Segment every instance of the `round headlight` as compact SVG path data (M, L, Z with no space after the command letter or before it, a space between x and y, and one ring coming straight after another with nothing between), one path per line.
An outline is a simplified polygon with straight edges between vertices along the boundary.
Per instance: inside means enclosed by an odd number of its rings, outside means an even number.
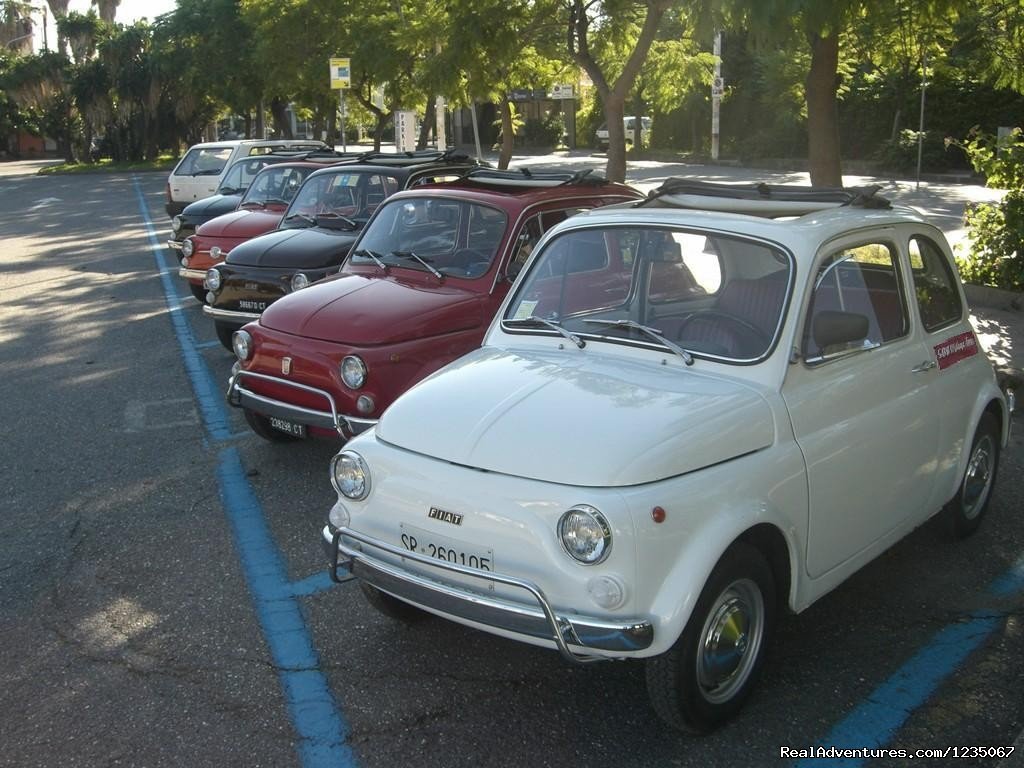
M194 244L193 239L190 237L184 240L182 244L182 252L183 256L187 257L191 257L194 252Z
M357 389L362 387L365 382L367 371L365 363L357 356L347 356L343 360L340 366L340 374L345 385L352 389Z
M578 505L563 514L558 523L558 533L563 547L568 554L576 560L585 564L597 564L606 558L611 549L612 537L610 526L604 516L596 509L587 505Z
M212 246L210 250L210 256L212 260L217 261L221 260L223 257L223 253L220 247L216 246Z
M331 482L336 491L344 497L354 500L364 499L368 495L370 488L370 475L368 467L361 456L351 451L343 451L333 458L331 464Z
M310 279L303 273L299 272L294 274L291 280L291 289L293 292L298 291L306 287L310 284Z
M232 348L237 358L241 361L247 361L252 355L253 351L253 347L251 335L242 329L234 333L232 337Z
M182 217L179 215L175 215L172 219L172 229L175 233L179 232L182 226Z
M219 270L212 268L206 272L204 280L204 287L209 291L215 292L220 289L222 280Z

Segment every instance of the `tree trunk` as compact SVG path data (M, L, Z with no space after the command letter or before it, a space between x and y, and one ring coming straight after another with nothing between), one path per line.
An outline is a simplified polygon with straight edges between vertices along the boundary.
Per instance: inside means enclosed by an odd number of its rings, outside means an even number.
M829 186L842 187L840 155L837 98L838 74L838 38L835 34L824 38L816 33L809 41L812 49L811 65L806 82L806 97L808 117L808 156L811 184L815 187Z
M376 123L374 131L374 152L380 152L383 135L386 124L390 114L377 109L376 111Z
M287 113L287 101L276 97L271 100L270 109L277 130L281 138L290 139L294 139Z
M604 98L604 114L608 129L608 157L606 169L606 175L609 180L619 182L625 182L626 166L624 116L624 100L609 93Z
M261 97L256 107L255 124L255 139L262 139L266 138L265 118L265 107L263 98Z
M501 133L502 137L502 142L499 157L498 165L499 169L507 169L510 163L513 153L514 143L513 122L511 104L506 95L501 99L499 107L500 111L502 127Z
M644 114L644 106L642 88L638 87L635 92L634 101L634 126L633 135L628 137L632 142L632 157L638 157L643 148L643 140L648 137L643 136L641 116Z
M437 98L436 94L428 94L426 112L424 119L421 123L416 146L417 151L426 149L429 137L434 128L435 122L430 116ZM438 147L442 152L444 148Z

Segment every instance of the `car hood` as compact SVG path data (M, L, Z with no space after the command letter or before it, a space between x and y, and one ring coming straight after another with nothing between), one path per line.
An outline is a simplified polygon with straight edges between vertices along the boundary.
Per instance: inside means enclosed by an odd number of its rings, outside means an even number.
M728 377L704 373L672 364L666 366L601 354L592 345L585 350L568 349L558 353L522 353L486 347L470 353L413 387L386 410L376 428L378 438L395 446L457 464L542 481L592 487L631 486L687 473L770 446L776 436L772 411L763 396L752 387Z
M214 195L191 203L181 212L185 216L195 216L208 218L230 212L236 208L241 198L241 194L236 195Z
M260 320L261 325L281 332L354 346L375 346L437 336L478 327L483 331L485 298L467 291L442 285L423 285L387 277L376 278L355 274L348 274L320 282L277 301L264 311Z
M283 211L242 209L229 212L203 224L198 228L196 234L200 236L225 237L247 237L263 233L276 227L283 215Z
M320 228L275 230L241 244L231 251L228 261L232 264L261 267L299 269L322 269L341 264L356 239L358 232L329 230Z

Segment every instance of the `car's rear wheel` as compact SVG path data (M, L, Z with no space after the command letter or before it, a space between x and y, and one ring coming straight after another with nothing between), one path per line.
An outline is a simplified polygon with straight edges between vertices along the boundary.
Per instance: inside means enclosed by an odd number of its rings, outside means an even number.
M692 733L706 733L735 715L751 691L759 674L774 623L776 602L774 578L764 557L756 548L743 543L735 543L722 556L707 581L684 631L674 645L665 654L646 660L646 675L649 698L657 714L672 727Z
M379 612L392 619L408 624L418 623L429 617L429 614L422 610L388 594L366 583L360 582L360 587L368 603Z
M286 433L276 429L271 426L269 419L247 408L243 408L244 415L248 424L255 433L262 438L272 442L280 443L293 442L301 438Z
M190 291L196 300L205 305L207 290L201 285L197 285L191 282L189 282Z
M973 439L967 464L958 491L944 509L955 538L966 538L977 530L987 510L997 475L1000 439L1000 429L996 417L991 413L985 413L980 420Z
M235 331L239 329L239 326L224 323L219 321L215 321L215 328L217 336L221 344L229 351L233 352L232 337Z

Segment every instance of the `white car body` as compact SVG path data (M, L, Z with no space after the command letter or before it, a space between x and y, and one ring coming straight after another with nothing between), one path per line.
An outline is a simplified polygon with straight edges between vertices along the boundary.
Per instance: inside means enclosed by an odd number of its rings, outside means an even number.
M623 120L625 135L625 141L627 145L631 145L635 142L636 118L633 116L625 116ZM603 123L595 132L595 139L598 149L602 151L607 150L609 143L609 135L607 124ZM651 118L646 116L641 118L641 139L646 145L649 135L652 122Z
M271 139L265 140L244 139L194 144L188 149L168 176L166 209L170 216L178 214L188 204L215 194L231 165L237 160L249 155L290 149L298 151L325 148L324 142L298 139Z
M622 206L578 215L559 225L543 239L489 330L482 348L449 365L396 400L373 431L351 441L342 453L360 456L368 471L368 496L357 501L341 495L323 535L332 558L340 541L342 558L365 583L431 612L500 635L590 658L658 657L673 650L718 563L737 540L757 548L773 571L782 604L801 612L943 507L958 493L982 415L991 412L1005 447L1011 410L974 335L959 280L954 276L960 311L932 331L926 330L908 284L916 275L908 260L908 244L932 241L953 264L944 236L912 211L841 208L779 221L736 213ZM564 325L587 343L585 349L541 324L515 327L538 303L525 301L531 278L559 237L584 237L588 231L625 233L649 227L729 239L716 258L723 265L728 244L767 246L788 278L773 338L751 359L724 359L711 342L692 364L651 338L609 340L600 326ZM834 254L858 253L852 265L871 275L876 267L858 250L878 241L892 246L906 314L903 335L872 347L869 339L809 361L802 351L811 295L846 280L852 263ZM597 564L582 564L569 555L559 534L560 517L577 504L599 509L610 529L610 552ZM436 567L423 542L446 554L490 559L488 572ZM521 627L509 615L532 615ZM694 293L698 302L709 302L712 294ZM983 490L990 493L995 461ZM414 536L418 556L406 552Z

